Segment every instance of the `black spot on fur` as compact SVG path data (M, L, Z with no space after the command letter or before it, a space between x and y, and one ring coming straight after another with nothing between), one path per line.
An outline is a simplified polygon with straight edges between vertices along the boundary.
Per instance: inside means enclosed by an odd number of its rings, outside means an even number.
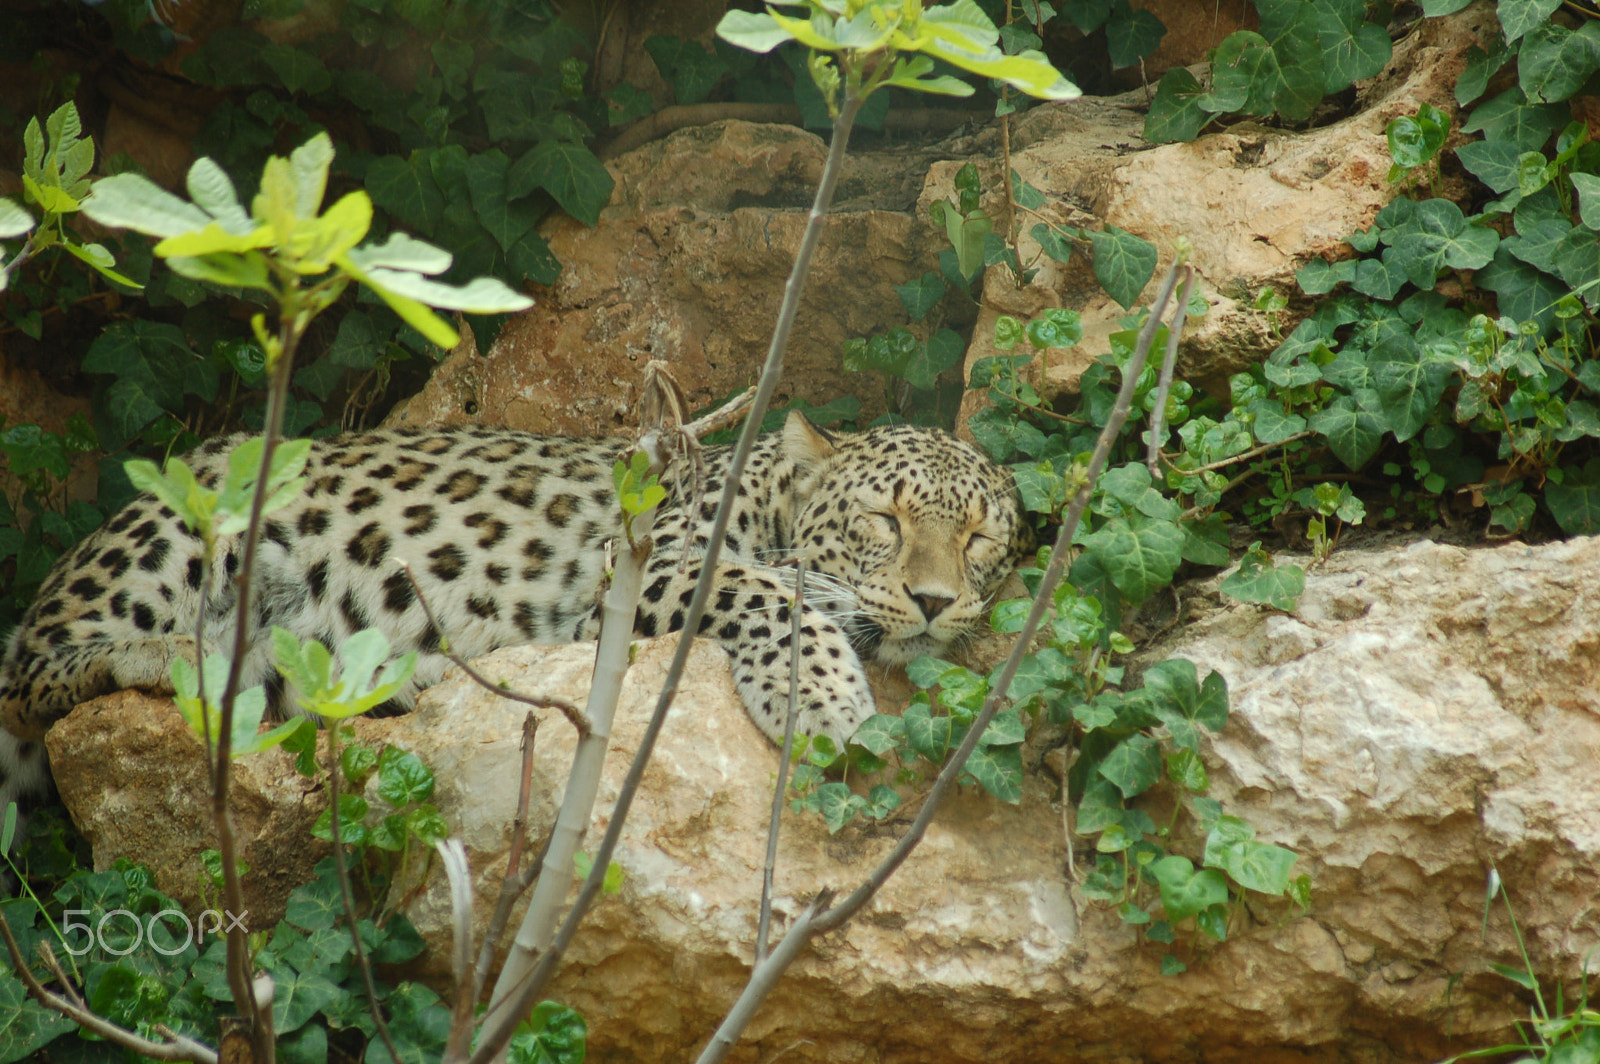
M318 508L309 508L301 513L297 523L298 531L302 537L318 536L326 532L329 525L329 514L326 509Z
M132 563L127 554L119 547L111 547L98 560L97 564L106 571L110 579L116 580L123 576Z
M410 607L415 600L415 595L408 576L404 572L396 571L384 580L383 585L385 594L384 607L391 612L402 613Z
M485 549L491 548L500 542L509 530L509 525L486 512L476 512L463 519L463 524L468 528L481 530L476 546Z
M580 501L576 495L564 493L558 495L547 504L544 511L546 519L551 525L557 528L565 528L579 508Z
M325 558L312 565L307 571L306 578L313 600L320 603L326 592L329 561Z
M359 514L381 503L382 497L380 493L369 487L363 486L353 493L346 505L346 511L353 515Z
M390 549L391 539L381 528L377 522L371 522L366 525L347 543L346 554L352 561L369 568L375 568L382 564Z
M166 557L174 545L163 536L158 536L145 553L143 558L139 558L139 567L147 573L160 573L166 561Z
M406 535L416 536L423 535L431 531L437 523L437 512L431 505L419 504L406 507L402 512L408 522L404 529Z
M429 571L441 581L453 581L462 574L466 564L466 558L463 552L452 544L445 544L429 552L427 556L430 560Z
M482 490L484 478L468 470L457 470L436 490L436 494L447 495L450 501L457 503L469 500L477 495Z
M141 602L133 604L132 618L136 627L143 631L153 631L157 623L157 618L153 609L147 604Z
M340 610L347 624L352 631L358 631L371 626L370 618L357 602L351 592L347 590L342 596L339 605Z
M83 600L91 600L99 598L105 592L105 588L92 577L84 576L73 582L67 589L68 593Z
M190 559L187 564L185 581L188 587L193 590L199 590L203 577L203 565L200 558L196 557Z

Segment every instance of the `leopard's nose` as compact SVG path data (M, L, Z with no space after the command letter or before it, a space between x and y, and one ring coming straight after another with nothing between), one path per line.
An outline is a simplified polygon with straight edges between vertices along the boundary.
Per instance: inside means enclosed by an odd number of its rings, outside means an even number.
M954 597L908 592L910 596L918 605L924 617L925 621L930 623L942 612L954 602Z

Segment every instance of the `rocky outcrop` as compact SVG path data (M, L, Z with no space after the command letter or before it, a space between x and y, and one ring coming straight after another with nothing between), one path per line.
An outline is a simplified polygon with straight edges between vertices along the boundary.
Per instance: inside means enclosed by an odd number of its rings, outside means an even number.
M964 793L941 815L921 848L856 921L808 950L758 1015L738 1058L833 1061L1044 1060L1094 1056L1133 1061L1419 1061L1489 1043L1527 1008L1487 963L1519 963L1503 907L1494 908L1481 940L1485 875L1499 868L1541 977L1572 981L1600 935L1600 781L1600 538L1471 551L1427 542L1376 550L1342 550L1311 574L1293 615L1218 599L1214 579L1187 594L1192 614L1177 637L1142 652L1146 660L1182 655L1228 679L1233 717L1205 752L1213 796L1257 826L1262 838L1297 849L1314 886L1309 914L1279 900L1247 899L1226 943L1179 943L1186 973L1160 975L1161 947L1143 942L1109 909L1075 900L1057 788L1048 773L1030 772L1018 807ZM620 895L600 900L552 992L586 1013L595 1060L680 1060L707 1037L749 970L775 754L745 721L717 649L698 647L616 857L626 874ZM425 696L412 716L364 724L364 734L417 751L439 773L438 805L468 845L481 901L493 901L517 790L522 710L454 675ZM777 884L779 925L820 888L853 886L889 848L903 821L828 834L814 818L788 817L783 830ZM126 782L133 757L101 759L92 783L62 787L103 862L146 845L139 822L170 823L165 786ZM530 692L582 697L592 650L565 647L504 650L484 660L486 673ZM672 648L643 642L620 704L596 829L647 716ZM135 726L104 700L81 707L49 740L58 765L87 759ZM539 733L532 834L548 826L574 740L558 718ZM443 942L443 884L434 882L412 909L431 941Z

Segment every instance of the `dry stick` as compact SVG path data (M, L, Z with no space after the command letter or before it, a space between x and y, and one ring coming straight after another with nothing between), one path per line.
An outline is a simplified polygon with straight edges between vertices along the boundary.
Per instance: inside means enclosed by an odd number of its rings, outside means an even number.
M798 714L798 682L801 654L801 614L804 601L804 566L796 564L795 594L791 603L791 651L789 697L786 724L769 824L769 835L763 875L763 885L754 958L758 965L766 958L771 915L771 902L781 818Z
M1310 431L1303 431L1281 440L1267 444L1263 444L1245 452L1214 462L1191 469L1177 470L1186 476L1190 476L1231 466L1254 458L1298 440L1316 435ZM1173 470L1177 468L1168 459L1168 464ZM1162 459L1167 460L1164 453Z
M458 1059L464 1056L470 1048L474 1002L473 985L469 976L472 962L471 949L473 894L470 871L463 843L459 838L450 838L436 843L450 887L453 931L452 974L455 990L451 1024L445 1051L446 1058Z
M560 909L570 889L578 846L592 819L614 715L628 663L636 610L651 549L650 532L656 511L652 509L633 518L633 529L615 567L611 586L605 597L587 710L594 731L578 741L561 806L539 872L538 882L495 985L474 1060L485 1061L500 1054L534 1002L524 995L537 959L550 953ZM650 432L640 445L659 470L659 438ZM596 858L603 874L609 858Z
M786 284L783 303L747 420L727 468L722 493L680 639L657 705L642 737L640 747L623 781L610 821L589 874L558 933L524 983L513 1006L507 1011L511 1017L524 1016L548 983L587 910L600 891L629 810L685 668L690 647L714 585L714 575L744 467L781 374L783 358L811 257L814 253L841 169L849 134L862 100L848 94L835 122L833 139L793 269ZM514 1029L515 1021L486 1026L470 1064L485 1064L500 1053Z
M0 916L0 937L4 938L13 966L31 995L43 1006L61 1013L85 1029L109 1041L143 1056L162 1060L191 1061L197 1064L217 1064L217 1054L209 1048L183 1036L174 1034L170 1044L154 1042L104 1019L76 1002L49 991L40 983L25 960L6 920ZM47 961L58 973L60 968L46 942L40 944Z
M525 841L527 810L530 803L535 741L539 722L531 711L524 718L521 746L522 760L520 789L512 829L512 840L506 871L494 912L484 937L472 978L471 999L474 1003L479 999L490 968L499 939L507 923L516 898L525 890L543 859L543 851L529 867L530 875L525 878L518 873Z
M1135 350L1123 372L1123 382L1110 417L1097 440L1084 483L1076 493L1058 535L1048 567L1035 594L1033 605L984 707L969 728L963 742L936 778L921 811L891 852L869 877L836 907L828 908L821 900L794 922L769 958L755 967L743 992L696 1063L715 1064L725 1056L785 969L812 936L839 927L864 906L920 842L930 821L957 780L986 727L1006 702L1006 694L1037 630L1053 602L1053 592L1064 573L1072 540L1096 482L1130 409L1134 390L1153 339L1155 327L1173 291L1180 266L1175 263L1165 280Z
M296 311L282 323L284 334L270 384L256 489L253 493L238 577L233 655L222 699L212 782L212 810L224 880L224 896L228 905L243 913L243 897L236 860L237 846L228 807L233 714L245 659L249 651L252 581L273 457L281 431L293 357L310 315ZM276 1047L266 1035L249 976L249 951L246 931L235 922L226 932L226 975L239 1014L249 1023L250 1037L257 1064L274 1064Z
M1177 350L1195 280L1195 271L1190 269L1176 306L1160 373L1154 407L1151 416L1147 454L1147 467L1153 479L1160 482L1165 477L1158 464L1161 453L1160 443L1165 433L1165 421L1166 405L1173 378Z
M469 678L490 692L513 701L538 708L553 708L562 713L577 731L581 740L591 734L591 722L583 710L567 700L555 697L528 696L487 679L464 659L452 651L446 650L445 655L452 663L463 670ZM406 576L432 630L439 633L444 646L449 647L448 635L437 622L409 563L405 559L395 558L394 562Z

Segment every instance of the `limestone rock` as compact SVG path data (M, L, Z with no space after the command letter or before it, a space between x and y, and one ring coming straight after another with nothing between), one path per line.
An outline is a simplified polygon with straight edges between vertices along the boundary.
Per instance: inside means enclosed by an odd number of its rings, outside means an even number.
M1142 137L1144 90L1098 101L1078 100L1036 108L1014 121L1012 168L1046 195L1045 216L1068 226L1115 226L1156 244L1160 263L1141 299L1152 300L1179 238L1188 240L1201 294L1213 305L1206 317L1189 319L1179 357L1178 375L1226 393L1226 376L1257 362L1276 344L1271 323L1248 307L1263 285L1295 294L1294 271L1315 257L1338 259L1352 254L1343 238L1367 226L1399 189L1385 179L1390 164L1384 132L1387 121L1428 101L1455 116L1452 91L1470 48L1494 27L1493 11L1481 3L1446 19L1424 19L1398 43L1387 72L1358 87L1356 112L1338 122L1295 133L1242 122L1187 143L1147 146ZM1127 313L1100 288L1084 256L1062 265L1041 256L1037 275L1021 294L1004 266L991 266L984 280L985 303L1002 309L1010 303L1069 307L1083 315L1084 339L1070 351L1050 351L1043 389L1046 396L1075 391L1080 373L1107 349L1105 339ZM960 160L932 168L921 203L952 197L951 185ZM1005 216L998 166L991 163L985 179L985 206L997 219ZM992 317L981 319L968 349L967 366L992 351ZM1020 256L1029 262L1039 247L1027 234L1037 220L1029 216L1021 226ZM987 402L981 394L966 396L963 416Z
M684 130L610 162L618 186L593 230L565 216L548 221L541 231L564 268L555 286L534 292L538 305L510 322L476 365L478 420L534 431L597 436L625 430L636 422L633 407L645 361L666 360L697 407L753 383L761 365L826 151L819 137L790 127L727 121ZM892 287L934 267L933 233L925 223L897 210L866 209L837 212L829 218L810 274L786 361L785 397L797 396L819 405L849 393L868 400L867 421L883 408L870 405L881 388L846 375L839 356L844 341L905 323L905 311ZM413 401L423 416L460 407L458 382L446 382Z
M1019 807L964 793L937 819L925 842L856 922L814 944L759 1013L735 1060L906 1062L932 1059L1025 1062L1096 1056L1131 1061L1417 1061L1500 1041L1527 1006L1487 964L1518 962L1503 908L1490 912L1488 942L1480 940L1485 878L1491 865L1504 877L1540 975L1573 981L1600 934L1594 887L1600 880L1600 688L1600 539L1470 550L1431 544L1338 552L1311 574L1293 615L1219 599L1213 578L1185 597L1197 606L1179 634L1141 657L1183 656L1228 678L1233 717L1205 752L1213 796L1257 827L1260 838L1296 848L1315 885L1308 915L1281 900L1247 898L1226 940L1197 951L1187 935L1175 949L1189 969L1175 978L1160 975L1161 946L1140 941L1109 907L1075 904L1056 785L1030 770ZM626 873L620 895L600 899L551 993L586 1013L594 1060L680 1060L702 1043L739 990L750 963L775 753L745 721L718 648L698 646L615 857ZM407 717L362 724L363 736L417 751L439 774L438 805L468 845L481 907L493 904L516 797L522 710L452 674ZM49 740L76 815L90 824L100 864L123 852L149 859L162 833L201 812L196 779L139 767L147 745L179 726L123 695L82 706ZM833 837L812 817L786 818L777 873L777 927L822 887L850 888L881 858L905 824L851 825ZM641 642L619 708L591 850L671 656L671 640ZM532 693L583 696L591 647L508 648L482 660L485 673ZM573 746L572 730L556 718L539 729L530 833L536 843L548 827ZM431 942L443 947L443 882L431 882L411 911ZM414 974L442 972L442 948ZM240 803L255 802L241 774Z
M211 791L202 741L191 733L170 699L130 690L113 693L81 705L50 729L45 740L58 790L75 823L93 847L96 870L108 867L118 857L128 857L152 868L158 887L197 915L204 907L198 887L205 880L199 854L217 845L211 817ZM234 760L232 808L241 858L251 869L242 881L252 929L265 928L280 919L289 892L310 879L313 865L330 851L327 845L311 838L310 829L326 803L320 788L295 772L288 754L276 751Z

